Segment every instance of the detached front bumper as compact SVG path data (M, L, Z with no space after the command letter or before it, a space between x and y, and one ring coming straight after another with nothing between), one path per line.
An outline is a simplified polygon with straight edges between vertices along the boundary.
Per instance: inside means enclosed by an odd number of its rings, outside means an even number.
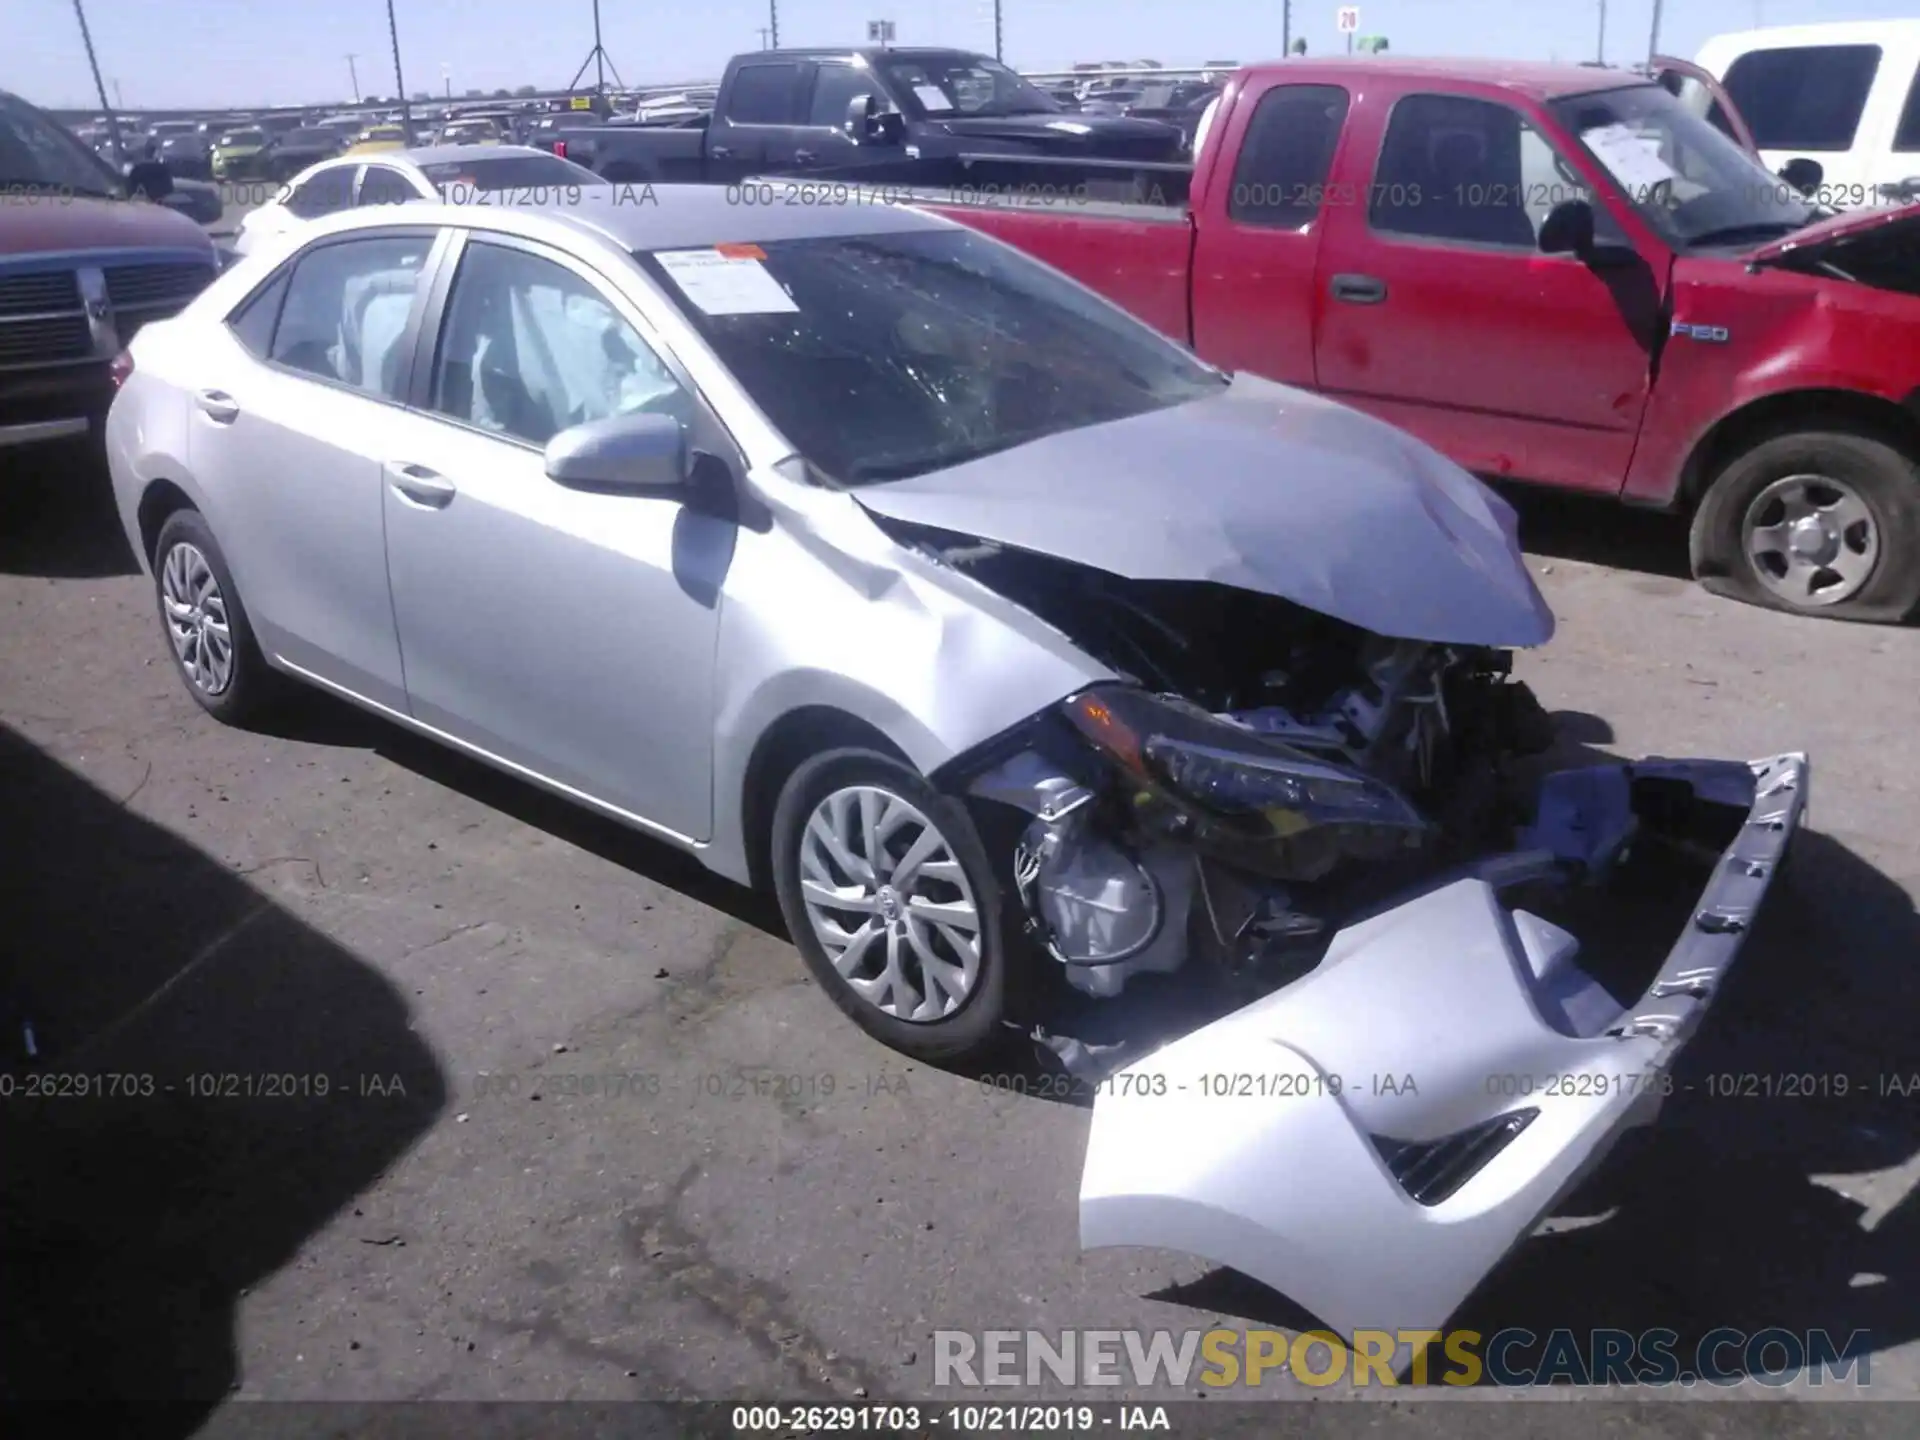
M1294 984L1176 1041L1103 1082L1095 1105L1080 1204L1082 1247L1145 1246L1179 1250L1240 1271L1282 1292L1339 1332L1438 1330L1496 1264L1632 1128L1656 1116L1676 1054L1696 1031L1741 947L1806 811L1809 761L1793 753L1758 762L1651 761L1566 773L1532 838L1542 849L1493 860L1339 932L1319 968ZM1502 903L1502 891L1566 863L1612 859L1600 853L1673 816L1675 804L1711 811L1737 832L1721 852L1687 926L1642 994L1622 1005L1580 963L1580 941L1540 917Z

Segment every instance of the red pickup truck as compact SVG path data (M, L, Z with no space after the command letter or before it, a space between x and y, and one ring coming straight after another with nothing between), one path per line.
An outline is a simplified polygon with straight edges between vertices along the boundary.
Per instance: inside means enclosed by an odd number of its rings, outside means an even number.
M1708 118L1661 80L1623 71L1515 63L1370 59L1279 62L1240 70L1202 127L1186 207L1102 204L1050 192L987 205L930 202L930 207L1016 245L1112 298L1217 365L1324 392L1404 428L1483 476L1578 489L1690 515L1693 571L1710 589L1757 603L1851 619L1897 621L1920 609L1920 206L1833 216L1801 195L1818 176L1775 177L1742 142L1747 128L1727 100Z

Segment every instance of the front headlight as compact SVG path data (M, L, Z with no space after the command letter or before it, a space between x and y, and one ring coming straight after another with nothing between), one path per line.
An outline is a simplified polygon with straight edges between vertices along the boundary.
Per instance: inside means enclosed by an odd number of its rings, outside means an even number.
M1386 783L1343 766L1328 763L1180 701L1126 687L1110 686L1084 692L1064 703L1065 714L1081 735L1130 776L1216 816L1260 822L1282 837L1316 825L1355 824L1425 831L1428 823L1403 795Z

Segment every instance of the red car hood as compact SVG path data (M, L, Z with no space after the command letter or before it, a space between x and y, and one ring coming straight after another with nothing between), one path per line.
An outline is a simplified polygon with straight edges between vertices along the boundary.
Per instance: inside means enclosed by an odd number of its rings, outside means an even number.
M53 196L30 201L23 199L6 206L0 218L0 258L17 258L35 254L118 249L163 248L213 249L211 241L201 226L165 206L142 202Z
M1752 263L1768 263L1793 255L1817 254L1821 249L1867 232L1894 226L1911 226L1920 221L1920 205L1894 205L1882 208L1851 211L1804 227L1778 240L1770 242L1749 253L1746 258Z

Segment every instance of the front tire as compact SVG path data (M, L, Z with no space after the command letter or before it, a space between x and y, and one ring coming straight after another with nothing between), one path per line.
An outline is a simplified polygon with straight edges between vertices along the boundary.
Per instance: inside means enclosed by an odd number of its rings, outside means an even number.
M1920 608L1920 464L1892 445L1866 434L1843 430L1799 430L1765 439L1736 456L1716 476L1693 517L1689 553L1695 577L1711 592L1769 608L1852 621L1899 623Z
M265 661L222 553L201 513L187 509L175 512L162 526L155 546L153 569L160 620L178 673L196 704L226 724L243 725L265 712L282 692L281 678Z
M966 805L937 791L912 767L868 749L840 749L817 756L798 767L783 787L772 821L771 867L781 909L794 944L821 987L863 1030L896 1050L929 1062L946 1064L981 1059L1006 1039L1009 938L1004 931L1002 886Z

